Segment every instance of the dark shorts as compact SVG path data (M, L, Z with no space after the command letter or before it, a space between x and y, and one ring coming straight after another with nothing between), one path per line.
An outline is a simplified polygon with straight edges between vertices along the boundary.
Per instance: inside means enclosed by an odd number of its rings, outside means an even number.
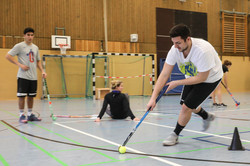
M180 104L182 105L183 103L189 108L193 109L197 109L209 96L215 89L221 81L221 79L213 83L203 83L192 85L185 85L182 92Z
M29 80L21 78L18 78L17 81L17 96L19 97L23 97L27 96L31 97L35 97L37 93L37 80Z

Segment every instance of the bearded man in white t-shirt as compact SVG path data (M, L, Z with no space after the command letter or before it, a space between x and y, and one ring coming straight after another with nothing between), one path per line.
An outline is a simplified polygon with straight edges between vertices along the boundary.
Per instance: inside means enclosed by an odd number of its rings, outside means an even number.
M163 145L167 146L174 145L178 143L178 137L180 133L190 120L192 113L195 113L203 118L203 131L207 130L211 121L216 117L212 114L205 111L200 105L205 101L218 85L223 77L222 64L216 51L212 45L208 42L202 39L194 38L190 37L191 33L189 27L183 24L179 24L170 29L170 35L173 45L168 53L163 69L157 81L152 95L150 100L147 105L147 108L153 110L156 104L156 99L159 93L164 86L168 86L166 92L171 90L180 85L184 85L183 90L181 95L181 99L180 103L182 106L178 119L176 127L167 139L163 141ZM180 71L184 74L186 78L181 80L177 80L166 83L170 76L175 64L177 64Z

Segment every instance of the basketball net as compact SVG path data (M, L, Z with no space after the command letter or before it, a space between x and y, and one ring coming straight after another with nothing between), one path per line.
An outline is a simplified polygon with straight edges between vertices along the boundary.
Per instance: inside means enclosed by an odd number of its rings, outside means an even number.
M68 44L59 44L60 48L61 55L62 54L66 54L66 48L67 50L66 46L68 46Z

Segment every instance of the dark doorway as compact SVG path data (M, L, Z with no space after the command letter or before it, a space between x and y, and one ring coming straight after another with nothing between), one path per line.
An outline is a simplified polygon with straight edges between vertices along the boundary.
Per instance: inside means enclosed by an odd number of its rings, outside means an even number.
M171 38L170 40L169 33L170 29L175 25L180 23L184 23L190 27L192 33L192 37L202 38L206 40L207 40L207 14L205 13L186 11L161 8L156 8L156 15L157 45L157 61L158 67L157 71L159 76L160 70L160 59L162 58L166 58L168 52L172 45Z

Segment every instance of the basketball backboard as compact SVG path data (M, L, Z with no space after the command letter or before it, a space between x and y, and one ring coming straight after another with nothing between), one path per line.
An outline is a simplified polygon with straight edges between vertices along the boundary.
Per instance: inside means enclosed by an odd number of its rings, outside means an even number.
M71 47L71 36L54 35L53 35L51 37L51 47L54 48L60 48L60 44L64 44L64 45L66 44L67 46L64 46L68 49L72 48Z

